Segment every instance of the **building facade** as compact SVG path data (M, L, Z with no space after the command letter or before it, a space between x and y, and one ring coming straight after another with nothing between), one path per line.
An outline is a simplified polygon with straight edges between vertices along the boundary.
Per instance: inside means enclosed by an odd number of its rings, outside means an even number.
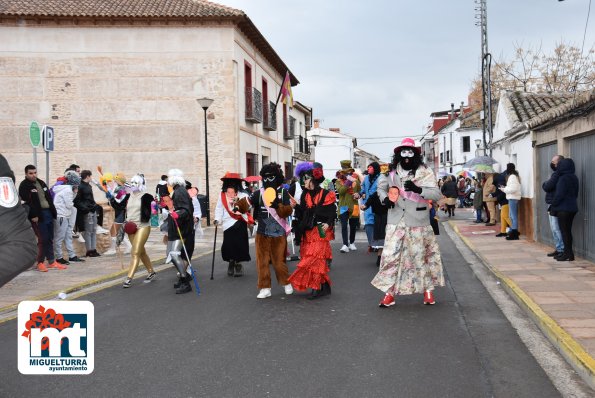
M55 128L55 149L50 158L50 180L56 179L73 162L85 169L95 170L100 164L105 171L122 172L129 176L142 171L151 185L170 168L176 167L185 171L187 179L205 193L206 155L209 159L210 192L217 192L220 188L219 178L228 170L249 174L258 171L262 164L275 161L283 165L292 163L294 143L289 132L289 108L275 102L285 75L289 71L292 86L298 84L297 79L243 11L207 2L180 0L158 3L157 9L140 0L129 1L126 8L112 2L61 0L46 2L34 0L16 3L0 13L0 82L4 88L0 93L0 148L17 171L33 160L27 131L32 120ZM196 100L204 96L215 100L206 112L208 136L205 142L205 113ZM43 177L46 167L40 160L38 167Z

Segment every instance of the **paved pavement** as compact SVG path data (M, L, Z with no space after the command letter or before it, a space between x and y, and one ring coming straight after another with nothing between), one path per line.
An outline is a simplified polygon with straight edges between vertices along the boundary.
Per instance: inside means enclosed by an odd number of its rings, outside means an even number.
M573 366L591 385L595 386L595 298L595 264L580 258L573 262L558 262L545 255L553 249L536 242L528 242L522 235L520 241L507 241L503 238L495 238L499 226L493 227L472 223L472 211L465 209L457 212L457 217L449 220L441 213L442 221L447 221L465 242L494 274L513 298L524 308L546 335ZM71 299L83 293L122 283L128 265L129 255L90 258L84 263L72 264L68 270L43 273L32 270L26 271L0 289L0 322L15 318L18 302L25 300L55 299L61 291L68 294ZM203 236L197 237L194 262L201 267L210 267L215 227L205 228ZM161 234L155 228L152 232L146 247L157 271L170 267L164 264L165 250ZM137 272L136 284L146 275L145 269L141 266ZM220 243L223 235L220 230L217 238Z

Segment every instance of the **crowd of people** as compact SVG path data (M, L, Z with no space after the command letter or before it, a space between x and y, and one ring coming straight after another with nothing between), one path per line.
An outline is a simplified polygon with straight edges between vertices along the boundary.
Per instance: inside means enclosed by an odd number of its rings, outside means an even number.
M271 267L285 294L311 289L309 300L331 295L330 270L333 254L330 243L335 237L335 227L341 228L341 254L356 251L355 236L362 211L369 252L375 254L378 271L370 283L384 294L378 306L391 307L399 295L422 294L424 304L435 304L434 289L445 284L440 252L435 236L439 234L436 209L440 208L452 218L457 207L472 205L476 215L475 222L493 226L499 221L502 227L496 236L512 240L519 240L519 202L521 198L521 180L514 164L508 163L505 173L479 173L479 179L449 176L438 180L432 170L422 163L420 149L409 137L394 149L391 163L385 166L372 161L364 174L356 173L349 160L342 161L334 179L326 178L321 163L305 162L298 164L291 180L285 179L281 166L274 162L263 166L260 172L262 187L251 187L238 173L228 172L221 178L222 184L214 215L214 225L223 230L222 259L228 263L227 274L234 277L244 276L243 264L252 260L249 248L249 233L255 230L255 261L257 273L258 300L272 296ZM177 271L176 294L192 292L192 260L196 231L200 229L201 209L196 188L186 180L181 170L173 169L161 177L154 194L148 193L144 175L138 174L127 180L123 174L100 173L99 183L93 179L93 173L73 163L51 187L38 178L35 166L27 164L24 177L16 192L14 176L4 158L0 158L0 184L8 185L7 194L0 198L0 207L19 202L31 228L23 228L23 214L18 221L23 234L36 235L35 268L42 273L50 269L65 270L72 262L82 262L101 255L96 249L96 237L103 220L103 209L95 200L91 183L103 192L114 211L114 221L108 230L99 231L111 235L111 246L103 255L111 255L120 250L130 253L130 263L123 288L131 287L138 266L142 263L148 272L144 282L149 283L157 276L145 247L151 232L151 217L157 213L166 246L167 262L172 263ZM574 161L557 155L551 161L552 177L543 183L555 248L549 255L560 261L573 261L571 223L577 211L578 181L574 173ZM287 268L288 240L289 235L300 251L299 262L293 274ZM85 244L85 255L78 257L72 245L76 236ZM10 195L10 181L15 192Z

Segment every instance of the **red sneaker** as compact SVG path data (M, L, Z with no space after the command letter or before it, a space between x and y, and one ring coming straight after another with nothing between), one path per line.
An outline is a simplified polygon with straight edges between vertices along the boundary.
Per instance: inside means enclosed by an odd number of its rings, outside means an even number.
M43 262L39 263L38 262L37 269L40 272L48 272L48 270L44 264Z
M384 307L382 308L393 306L391 305L395 305L395 301L393 295L387 293L379 304L379 307Z
M52 262L54 263L48 265L48 268L56 269L60 270L64 270L68 268L67 266L63 265L56 261Z
M433 295L433 291L425 291L424 296L424 302L423 300L424 305L433 305L435 304L435 300Z

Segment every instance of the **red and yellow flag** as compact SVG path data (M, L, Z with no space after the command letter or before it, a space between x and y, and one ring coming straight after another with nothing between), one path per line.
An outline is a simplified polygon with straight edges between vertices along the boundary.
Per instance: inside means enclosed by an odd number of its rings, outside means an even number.
M291 87L290 75L288 71L287 72L281 87L281 102L285 104L287 104L292 108L294 104L293 101L293 97Z

